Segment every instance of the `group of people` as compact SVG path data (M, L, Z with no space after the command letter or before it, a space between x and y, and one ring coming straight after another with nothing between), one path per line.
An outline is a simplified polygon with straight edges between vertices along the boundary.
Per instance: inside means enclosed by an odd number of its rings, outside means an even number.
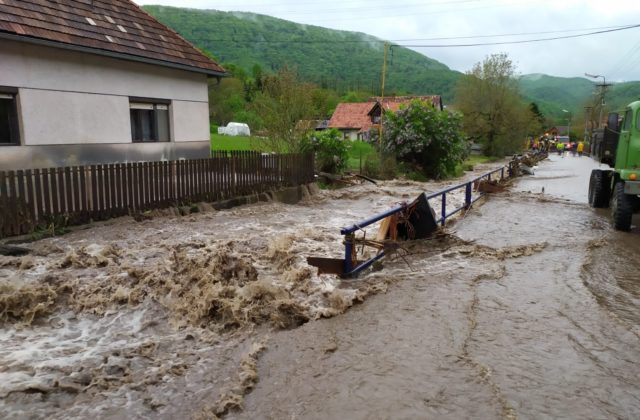
M584 150L584 143L580 141L579 143L574 142L564 143L560 141L556 143L556 150L560 156L564 156L564 152L571 153L574 157L576 154L581 157Z
M577 156L582 156L584 149L584 142L577 142L579 143L573 142L565 143L558 141L556 144L556 150L558 154L564 157L564 152L570 153L574 156L579 155Z
M566 142L566 143L555 137L540 136L539 138L531 138L527 140L527 148L536 151L546 152L548 153L554 150L560 155L564 156L565 152L571 153L574 156L583 156L585 145L582 141L578 142Z

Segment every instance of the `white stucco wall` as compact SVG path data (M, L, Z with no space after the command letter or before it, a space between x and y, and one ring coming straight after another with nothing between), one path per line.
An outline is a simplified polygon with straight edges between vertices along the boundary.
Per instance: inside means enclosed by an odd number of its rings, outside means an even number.
M131 133L129 113L129 97L139 97L171 100L171 120L172 142L209 141L208 98L206 76L202 74L53 48L18 42L2 40L0 44L0 85L19 88L19 109L21 128L21 145L131 143Z
M22 121L22 129L23 145L59 144L131 143L131 134L128 97L64 92L44 90L20 89L19 96Z
M177 142L192 141L197 141L210 138L209 113L208 103L181 101L174 101L172 104L172 118L175 123L173 126L172 138Z

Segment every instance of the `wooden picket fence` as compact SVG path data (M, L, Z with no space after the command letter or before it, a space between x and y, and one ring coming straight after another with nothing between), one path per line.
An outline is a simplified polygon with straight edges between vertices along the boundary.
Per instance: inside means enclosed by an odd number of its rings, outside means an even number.
M78 224L161 208L202 201L211 202L247 195L260 193L284 187L305 184L313 181L313 159L312 155L288 154L279 155L240 151L220 151L212 153L212 158L170 161L121 163L10 171L0 171L0 238L33 232L38 227Z

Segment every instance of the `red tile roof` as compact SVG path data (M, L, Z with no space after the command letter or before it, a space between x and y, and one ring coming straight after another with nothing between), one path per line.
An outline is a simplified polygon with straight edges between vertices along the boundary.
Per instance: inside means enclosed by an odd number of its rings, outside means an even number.
M212 75L221 75L225 73L224 69L199 51L175 32L160 23L131 1L124 0L0 0L0 38L5 38L35 42L52 43L61 47L76 49L138 61L142 61L200 72Z
M427 96L407 96L385 97L383 101L385 110L398 111L402 105L408 105L412 101L419 100L432 103L435 107L441 110L442 106L441 96L437 95L431 95ZM379 102L381 98L377 97L370 99L374 101Z
M357 129L363 131L368 130L373 125L371 118L368 114L375 104L375 102L366 102L362 103L339 103L329 122L328 127L330 128L345 129Z
M372 117L375 109L379 109L379 105L381 98L375 97L366 102L358 103L339 103L329 122L328 128L347 129L357 129L361 131L367 131L378 124L372 123ZM394 112L398 111L402 105L407 105L412 101L417 99L433 103L438 109L442 109L441 97L437 95L429 96L409 96L387 97L383 100L385 109ZM379 114L379 110L376 114Z

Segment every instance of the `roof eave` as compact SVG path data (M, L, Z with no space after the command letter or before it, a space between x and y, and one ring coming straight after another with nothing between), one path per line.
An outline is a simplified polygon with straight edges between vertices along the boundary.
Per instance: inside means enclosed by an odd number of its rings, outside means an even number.
M213 77L217 78L231 76L226 72L222 72L176 63L134 55L93 48L38 38L20 35L4 32L0 32L0 39L11 40L21 42L26 42L34 44L73 51L99 55L112 58L125 60L160 66L197 73L205 74L209 77Z

